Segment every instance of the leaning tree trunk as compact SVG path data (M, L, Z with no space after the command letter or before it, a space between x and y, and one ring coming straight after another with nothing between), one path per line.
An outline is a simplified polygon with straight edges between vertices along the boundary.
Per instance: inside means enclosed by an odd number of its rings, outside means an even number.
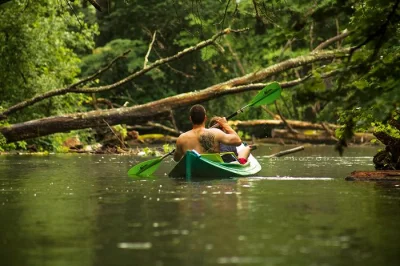
M255 87L249 87L241 86L237 88L226 88L220 85L215 85L207 89L200 91L181 94L145 104L127 108L128 107L106 110L99 110L82 113L77 113L34 120L5 127L0 128L0 133L4 135L8 142L13 142L47 135L60 132L67 132L72 130L120 124L142 124L152 120L159 120L163 118L168 118L172 109L184 107L216 98L224 95L238 93L248 90L254 90Z
M101 110L50 117L26 122L0 128L0 132L6 138L7 142L13 142L47 135L60 132L66 132L73 130L103 126L121 124L138 124L146 122L150 120L159 120L161 116L165 115L167 117L172 109L183 107L213 99L224 95L238 93L251 90L259 89L259 87L249 83L261 81L271 76L289 69L322 60L327 60L335 58L347 56L348 48L343 50L323 52L316 54L294 58L266 68L210 87L200 91L181 94L149 103L127 108L126 107L109 110ZM289 82L280 85L286 87L298 84L297 82Z

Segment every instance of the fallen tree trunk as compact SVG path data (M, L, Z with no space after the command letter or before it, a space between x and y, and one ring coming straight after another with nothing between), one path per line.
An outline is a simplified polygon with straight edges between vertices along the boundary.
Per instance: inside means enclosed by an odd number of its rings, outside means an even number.
M295 67L312 63L321 60L331 59L346 56L345 54L349 49L323 52L317 54L297 57L252 73L210 87L200 91L181 94L141 105L108 110L100 110L83 113L76 113L39 119L0 128L0 132L6 138L7 142L13 142L47 135L60 132L66 132L73 130L95 127L120 124L141 124L150 120L154 120L169 116L171 110L173 109L187 106L213 99L224 95L238 93L254 89L255 88L242 86L252 82L257 82L273 75ZM234 86L241 86L237 88Z
M228 123L232 126L240 129L241 128L251 127L264 126L270 126L276 128L285 126L284 122L281 120L251 120L249 121L228 121ZM299 129L305 129L324 130L324 127L320 124L313 123L309 122L294 120L286 120L288 124L294 128ZM339 127L338 125L332 124L324 124L327 126L331 129L335 129Z
M137 131L141 134L139 135L148 134L152 134L157 133L175 136L179 136L182 132L178 131L174 129L161 124L152 122L149 122L143 125L132 125L128 127L129 130L133 130Z
M235 130L244 132L248 135L252 136L256 138L268 138L272 137L273 130L278 129L282 129L286 128L285 123L281 120L253 120L249 121L227 121ZM329 143L335 138L332 135L332 131L339 127L338 125L330 124L313 123L304 121L290 120L286 120L286 123L294 129L305 131L309 130L312 131L324 131L329 133L325 134L322 142L325 143L326 139L329 139ZM278 138L283 138L287 139L284 142L288 141L287 137L277 136L278 140L275 141L280 142ZM297 137L292 139L297 140ZM328 137L329 134L332 137ZM329 131L326 130L329 129Z
M294 141L300 143L323 144L334 144L338 141L333 137L325 131L317 131L312 134L305 134L302 132L298 134L294 134L285 130L277 129L273 129L271 135L271 137L275 139L282 139L282 142L285 143L285 140L289 140L291 144ZM374 138L373 134L369 133L356 133L352 140L353 144L354 143L360 144L370 142Z
M285 140L285 139L292 140L302 143L323 144L332 144L336 143L336 140L329 135L327 135L325 131L321 131L320 134L302 134L304 133L295 134L288 131L289 130L273 129L271 135L272 138L279 138Z

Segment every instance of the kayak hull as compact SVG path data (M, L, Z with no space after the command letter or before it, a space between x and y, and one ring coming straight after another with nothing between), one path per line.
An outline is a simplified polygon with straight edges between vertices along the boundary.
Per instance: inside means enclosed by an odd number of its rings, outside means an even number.
M187 151L185 155L177 164L171 171L169 174L170 177L179 178L183 177L187 179L192 177L209 178L219 178L242 177L251 176L257 174L261 169L261 167L257 160L251 155L250 156L247 163L243 165L236 163L223 163L221 158L219 154L213 154L212 159L208 158L208 156L199 154L194 151Z

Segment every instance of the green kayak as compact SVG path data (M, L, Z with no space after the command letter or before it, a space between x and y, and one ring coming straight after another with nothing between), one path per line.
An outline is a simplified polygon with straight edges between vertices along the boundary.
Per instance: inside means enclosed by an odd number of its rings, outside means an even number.
M193 177L212 178L244 177L254 175L260 171L261 167L257 160L251 155L250 156L247 163L242 165L237 162L231 163L224 163L222 159L221 154L217 153L209 154L200 154L195 151L187 151L185 155L170 172L168 176L177 178L177 177L189 179Z

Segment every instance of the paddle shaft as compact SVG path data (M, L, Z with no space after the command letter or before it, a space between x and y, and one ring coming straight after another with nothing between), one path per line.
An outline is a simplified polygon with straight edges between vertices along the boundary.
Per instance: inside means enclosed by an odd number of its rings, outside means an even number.
M276 92L275 90L268 90L270 91L265 91L264 95L258 99L253 99L253 101L245 106L241 108L234 113L230 115L227 117L225 118L228 120L243 112L244 112L245 109L252 106L256 106L265 99L272 95L272 94Z
M163 156L157 161L155 161L150 164L145 166L144 169L140 169L142 170L138 173L145 171L145 170L150 168L159 163L164 159L170 155L172 155L175 151L175 149L171 151Z
M226 116L226 120L228 120L243 112L244 110L245 109L251 105L247 105L243 107L238 110L234 113L230 115L227 117ZM214 124L213 128L215 126ZM217 123L216 125L218 125Z

